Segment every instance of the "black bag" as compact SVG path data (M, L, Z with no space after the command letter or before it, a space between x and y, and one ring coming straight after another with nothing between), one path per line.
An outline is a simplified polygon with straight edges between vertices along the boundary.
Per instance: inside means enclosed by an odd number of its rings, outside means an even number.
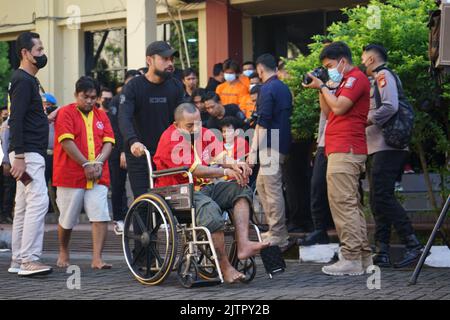
M264 266L266 271L271 278L276 274L284 272L286 268L286 265L281 251L278 246L271 246L261 250L260 255Z
M413 132L414 118L414 112L412 107L404 93L401 81L395 72L384 66L376 71L386 70L392 74L396 80L396 83L398 91L398 100L399 104L398 111L387 121L382 126L382 131L386 144L391 147L399 149L404 149L410 144ZM377 85L375 85L375 92L374 92L377 108L381 107L382 103L380 93Z

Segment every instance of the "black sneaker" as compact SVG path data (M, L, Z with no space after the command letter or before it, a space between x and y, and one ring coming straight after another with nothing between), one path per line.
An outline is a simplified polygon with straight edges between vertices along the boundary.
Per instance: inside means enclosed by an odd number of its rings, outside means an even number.
M330 242L329 237L326 231L322 230L317 230L309 234L304 238L298 240L298 245L303 246L309 246L317 244L329 244Z

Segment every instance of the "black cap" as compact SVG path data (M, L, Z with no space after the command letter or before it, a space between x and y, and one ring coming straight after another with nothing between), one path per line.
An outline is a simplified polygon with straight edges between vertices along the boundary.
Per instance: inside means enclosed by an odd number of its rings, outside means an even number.
M153 42L147 47L146 56L151 56L156 54L161 56L164 57L170 57L174 56L178 57L178 51L174 50L167 42L163 41L156 41L154 42Z

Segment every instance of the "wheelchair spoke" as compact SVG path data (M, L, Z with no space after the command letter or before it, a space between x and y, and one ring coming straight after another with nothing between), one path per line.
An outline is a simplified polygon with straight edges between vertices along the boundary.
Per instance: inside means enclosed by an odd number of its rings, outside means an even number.
M146 273L146 277L149 277L151 272L151 267L152 261L151 257L150 250L147 250L146 253L147 258L146 261L146 266L147 268Z
M142 232L143 233L147 231L147 229L139 214L135 214L134 216L137 223Z
M125 238L141 242L141 237L138 235L134 235L134 234L132 235L128 233L125 233Z
M159 254L154 246L150 245L152 246L149 246L149 248L150 250L158 261L159 264L162 265L164 261Z
M143 247L141 247L137 255L136 254L133 260L133 265L135 265L136 264L138 260L141 256L144 251L145 248Z

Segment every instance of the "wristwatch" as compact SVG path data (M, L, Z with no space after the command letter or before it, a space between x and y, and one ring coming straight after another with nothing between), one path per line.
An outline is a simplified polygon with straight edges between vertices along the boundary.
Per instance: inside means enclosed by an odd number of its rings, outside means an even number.
M319 90L322 94L322 90L323 88L327 88L327 86L326 85L322 83L319 87Z

